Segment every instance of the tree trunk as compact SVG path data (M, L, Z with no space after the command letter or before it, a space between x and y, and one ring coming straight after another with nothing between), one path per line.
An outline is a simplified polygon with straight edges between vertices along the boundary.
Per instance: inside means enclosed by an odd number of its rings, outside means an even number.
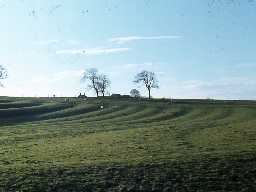
M148 94L150 100L151 98L151 90L152 89L148 88Z

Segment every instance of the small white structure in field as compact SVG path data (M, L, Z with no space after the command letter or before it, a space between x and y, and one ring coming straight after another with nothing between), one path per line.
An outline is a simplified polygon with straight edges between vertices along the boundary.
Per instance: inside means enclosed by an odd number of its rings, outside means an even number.
M104 109L104 106L102 104L100 108L103 109Z

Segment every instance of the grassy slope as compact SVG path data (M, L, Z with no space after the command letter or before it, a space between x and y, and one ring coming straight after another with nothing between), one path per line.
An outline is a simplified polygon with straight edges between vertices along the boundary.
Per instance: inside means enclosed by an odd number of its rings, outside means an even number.
M71 99L70 103L62 99L0 98L0 190L11 191L133 191L256 191L256 185L256 136L256 103L243 101L231 102L220 101L216 102L210 101L178 100L173 103L169 101L142 101L127 99L85 100ZM100 109L100 105L104 105L104 110Z

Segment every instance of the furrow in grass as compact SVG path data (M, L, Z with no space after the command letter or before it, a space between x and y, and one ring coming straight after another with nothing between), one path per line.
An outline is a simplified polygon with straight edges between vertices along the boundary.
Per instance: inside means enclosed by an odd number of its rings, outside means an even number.
M169 110L169 106L164 105L160 105L154 106L146 105L146 108L143 110L127 116L123 116L117 119L106 121L103 123L111 123L120 124L131 123L136 122L142 119L145 119L150 118L156 115L163 113L168 110Z
M133 121L128 121L131 123L152 123L157 121L158 122L164 121L168 120L168 121L173 119L178 118L187 114L190 112L188 109L181 107L177 107L179 108L170 108L155 114L149 117L145 117L138 119L137 119Z
M137 107L133 105L131 106L127 106L119 110L117 110L111 113L109 113L102 115L86 118L82 119L79 121L77 122L82 123L88 124L87 123L101 122L105 120L115 118L119 116L122 116L127 115L131 113L133 113L140 108L141 108L141 106L137 106Z
M105 124L106 123L111 123L115 124L116 123L123 123L128 120L140 118L142 116L144 116L151 115L160 111L161 110L163 109L159 108L150 107L146 105L142 105L140 106L136 106L131 112L127 113L119 114L118 116L108 119L104 119L104 121L97 121L97 123L99 123L101 122Z

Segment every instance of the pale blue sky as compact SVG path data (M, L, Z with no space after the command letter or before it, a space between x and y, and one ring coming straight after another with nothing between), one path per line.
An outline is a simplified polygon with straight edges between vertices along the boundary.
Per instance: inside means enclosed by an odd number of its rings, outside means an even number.
M21 96L46 96L54 94L58 96L74 96L84 91L88 96L93 94L85 89L85 85L80 83L80 76L84 70L93 67L108 75L112 82L111 93L119 93L128 94L132 88L139 88L142 94L146 95L145 89L132 83L134 75L144 69L156 72L160 83L160 90L153 90L153 96L158 97L191 98L244 99L256 99L256 42L256 3L243 0L235 0L233 4L228 0L221 0L213 2L212 0L77 0L0 0L0 64L7 68L9 72L9 78L3 81L5 88L0 88L0 95Z

